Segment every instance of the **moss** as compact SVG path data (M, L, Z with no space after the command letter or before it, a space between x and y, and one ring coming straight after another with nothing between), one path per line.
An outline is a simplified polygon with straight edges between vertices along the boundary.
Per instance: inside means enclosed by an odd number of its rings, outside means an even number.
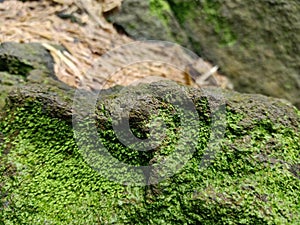
M270 224L296 224L299 219L299 205L300 181L290 171L291 166L299 163L299 158L300 140L299 133L283 126L274 126L269 120L257 122L254 128L241 135L242 127L238 124L244 116L229 111L227 117L230 123L221 149L216 155L214 162L207 168L199 168L200 161L204 149L199 149L193 159L177 174L168 180L162 182L157 187L163 194L152 196L148 199L145 211L149 212L147 219L155 224L163 224L165 217L170 224ZM141 224L137 219L136 224ZM249 137L249 141L245 141Z
M160 19L166 23L165 11L171 13L171 10L167 2L163 0L150 0L149 5L150 5L150 9L153 14L157 15L159 19ZM164 24L167 25L169 24Z
M56 82L52 79L57 77L54 75L53 64L53 60L51 56L47 50L37 43L31 43L25 44L23 43L5 42L0 44L0 109L4 106L6 97L9 92L13 90L22 85L32 83L42 83L52 85L50 84L56 85Z
M53 61L52 57L46 49L41 45L37 43L26 43L28 44L21 43L9 42L5 42L0 44L0 70L8 73L12 75L18 75L22 76L28 80L33 80L37 83L42 83L45 79L50 77L55 79L56 77L54 74L53 65ZM35 75L38 73L39 76Z
M230 27L230 25L226 18L224 17L220 14L220 10L221 4L217 2L211 1L205 0L207 1L203 1L202 5L202 9L205 16L206 22L212 26L215 32L218 36L220 40L220 44L223 46L231 46L235 44L237 39L237 37Z
M272 113L280 114L280 105L272 105L274 111L264 114L262 106L253 103L263 116L256 114L255 120L248 115L255 110L247 111L248 104L241 104L239 109L235 104L228 103L226 116L227 126L224 137L221 141L221 147L215 154L214 160L206 167L200 167L210 135L210 116L211 110L206 97L198 98L194 97L194 102L199 115L200 128L196 141L196 150L187 164L171 177L159 183L144 187L126 186L110 181L88 165L74 139L71 125L61 114L66 113L57 109L58 117L46 110L42 101L37 98L27 98L10 108L2 118L0 123L1 175L0 185L1 191L1 219L6 224L183 224L296 224L299 220L300 181L297 167L300 163L299 151L300 145L299 123L294 121L287 114L283 121L290 121L294 127L272 117ZM172 153L177 144L180 114L176 113L173 106L164 102L155 104L159 117L165 121L167 129L166 137L162 143L155 151L144 153L133 151L120 143L112 129L108 103L104 101L99 109L97 122L99 134L110 153L120 160L133 165L143 165ZM133 133L142 138L148 137L152 115L146 116L141 110L139 114L131 114ZM300 113L294 108L296 116ZM155 100L147 99L152 104Z
M2 176L1 180L2 206L2 217L6 224L74 224L75 220L77 225L86 223L93 224L100 222L104 224L109 222L110 217L105 217L104 221L102 217L116 204L114 196L121 195L122 188L100 177L90 168L85 164L76 151L76 146L72 136L72 131L70 126L61 120L45 116L42 111L42 107L35 105L24 106L16 109L13 114L9 114L5 121L1 122L1 130L6 134L5 143L2 147L1 171L4 175L9 167L14 167L15 171L7 176ZM95 215L94 209L92 205L98 207L98 213L104 213Z
M182 38L180 34L179 36L177 32L176 35L172 29L174 21L175 22L173 17L173 13L167 1L163 0L150 0L149 4L150 12L153 15L159 19L167 33L168 38L169 37L173 37L180 43L181 40L182 42L184 38L183 36Z
M5 100L8 94L13 88L19 84L24 84L25 82L25 77L23 76L16 75L12 75L6 72L2 72L0 71L0 109L5 106Z
M179 2L177 1L167 0L168 4L169 2L170 7L174 13L176 17L181 25L185 25L184 24L188 18L193 18L193 15L190 14L191 10L192 10L197 6L197 2L195 1L188 2L186 1Z
M192 49L202 56L220 67L222 73L232 79L234 86L237 91L249 93L259 93L280 98L287 99L299 108L299 78L298 73L299 67L298 48L299 39L298 30L300 18L299 15L300 6L297 1L262 1L258 2L254 0L249 2L232 0L227 1L219 0L212 1L204 0L195 1L173 0L168 0L172 9L181 22L184 28L186 33L190 34L190 41L192 44ZM190 5L196 4L195 8ZM264 76L260 76L263 72Z
M236 34L232 30L226 18L221 15L220 12L221 5L219 2L206 0L202 1L186 1L168 0L169 4L180 24L184 27L186 22L187 23L202 15L207 25L211 26L218 37L220 41L220 46L229 46L234 45L237 39ZM191 41L195 50L200 50L196 43L191 39Z
M25 77L29 75L30 71L34 69L29 63L24 62L20 62L20 60L16 58L12 57L0 57L0 71L5 71L11 74L20 75Z

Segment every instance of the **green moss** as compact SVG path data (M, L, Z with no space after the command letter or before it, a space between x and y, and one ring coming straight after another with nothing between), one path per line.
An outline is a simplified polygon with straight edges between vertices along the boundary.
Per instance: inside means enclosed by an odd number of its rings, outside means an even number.
M0 57L0 71L4 71L10 73L10 74L21 75L25 77L28 76L32 69L33 71L34 67L29 64L31 63L22 62L17 58L11 57L5 56L7 57Z
M150 0L150 2L149 3L151 12L159 17L163 22L167 23L166 20L165 12L167 12L171 13L171 9L168 4L165 0ZM166 23L165 25L167 25Z
M75 142L71 125L65 121L48 115L43 106L36 101L28 99L22 106L10 109L0 123L1 174L0 182L1 194L1 210L0 219L6 224L179 224L296 224L299 220L300 180L292 169L296 165L300 165L299 151L300 147L300 134L294 129L268 119L252 120L246 125L247 114L238 113L228 106L226 116L227 126L224 138L221 142L221 148L215 154L215 158L207 168L199 167L210 136L210 109L207 99L203 98L194 101L199 114L200 131L197 137L197 147L192 159L175 175L157 184L146 187L127 187L110 181L91 168L84 160ZM98 128L99 134L110 153L120 160L135 165L146 165L151 159L171 154L177 144L180 114L176 113L171 105L163 103L158 110L160 118L165 121L167 128L166 137L159 148L152 152L143 153L131 150L120 143L111 127L111 119L105 107L101 107L101 113ZM133 122L133 133L142 138L148 137L149 121L154 118L150 114L148 118L138 116Z
M169 2L170 7L174 13L177 19L181 25L185 25L184 24L187 20L192 19L194 15L190 13L196 8L198 4L197 1L181 1L167 0L168 4Z
M151 198L146 206L148 211L157 213L149 214L148 220L158 224L163 224L164 218L168 218L171 224L195 224L195 221L206 224L296 224L299 220L299 205L300 181L289 171L292 165L299 163L299 135L290 129L282 126L274 127L267 121L258 122L254 129L239 135L240 130L239 122L243 116L229 112L228 117L232 124L222 145L222 149L217 153L214 161L208 169L199 167L201 157L194 157L184 168L181 172L173 177L171 181L164 181L157 187L163 194ZM277 148L271 147L274 138L278 139ZM247 136L253 140L248 143L244 140ZM263 154L267 158L261 158Z
M151 14L157 17L161 22L166 30L167 34L167 36L171 37L173 36L178 39L181 39L182 38L177 36L179 35L174 35L171 26L172 22L171 20L173 19L171 15L172 15L172 12L170 7L166 0L150 0L149 5ZM177 40L179 41L181 40Z
M0 68L0 104L0 109L2 109L5 105L5 100L9 92L15 88L18 84L22 84L25 83L26 78L24 76L20 75L12 75L7 72L1 72L1 70ZM0 63L1 64L1 61L0 59ZM1 66L1 65L0 66L1 69Z
M220 13L220 7L221 7L220 3L212 1L205 0L202 4L202 9L205 15L205 18L207 22L208 23L212 26L215 32L218 36L220 39L220 44L224 46L230 46L234 45L237 39L236 35L235 35L231 29L228 21Z
M194 19L202 15L207 24L209 24L213 29L215 33L218 37L220 41L220 46L230 46L235 44L237 37L230 27L229 23L225 17L220 14L220 9L221 5L219 2L206 0L202 1L186 1L168 0L169 4L180 24L184 27L186 22L187 23L190 21L194 21ZM199 46L194 46L194 49L199 49ZM189 40L193 43L194 45L193 40ZM198 25L201 26L201 24Z
M1 129L5 136L5 142L1 147L1 179L0 183L1 193L1 211L2 221L8 224L112 224L114 220L119 220L124 214L118 212L119 204L124 196L125 188L106 179L100 176L84 162L79 153L73 138L73 133L70 125L63 121L55 118L51 118L44 114L41 106L30 103L14 110L14 113L9 113L4 121L1 122Z

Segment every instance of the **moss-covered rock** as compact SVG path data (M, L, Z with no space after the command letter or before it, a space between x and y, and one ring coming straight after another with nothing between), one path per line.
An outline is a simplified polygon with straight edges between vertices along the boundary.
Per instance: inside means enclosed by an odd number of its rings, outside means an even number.
M300 5L297 0L285 1L275 1L271 0L263 1L241 1L231 0L227 1L219 0L214 1L204 0L195 1L177 0L162 0L142 1L138 4L127 6L133 0L124 0L124 10L112 20L124 27L127 32L135 37L151 39L166 40L176 42L193 50L204 58L209 60L220 66L221 72L228 76L233 81L235 89L242 92L258 93L287 99L300 108L300 79L299 75L300 65L299 47L300 39ZM169 11L162 17L147 16L152 13ZM164 21L172 21L180 26L171 26ZM184 38L176 38L177 32ZM146 25L142 22L145 18L148 21ZM172 34L167 36L161 33ZM148 8L140 4L148 5ZM132 23L135 27L130 27Z
M53 64L54 62L50 54L41 44L37 43L31 43L25 44L23 43L5 42L0 44L0 109L4 106L5 102L5 98L10 91L16 89L20 85L31 83L50 84L56 85L57 81L54 71Z
M123 30L130 36L136 39L143 40L143 39L158 40L165 40L187 44L190 47L187 36L176 19L168 3L164 1L150 0L152 1L126 0L122 2L121 13L119 14L113 14L108 17L108 20L114 23L116 27Z
M269 98L261 95L249 95L215 89L205 89L201 90L179 87L173 83L160 82L122 89L118 87L101 93L92 113L83 108L83 112L72 109L73 90L33 85L12 92L0 120L0 169L1 207L0 220L5 224L240 224L298 224L300 217L299 205L300 187L299 171L300 159L300 114L297 109L281 100ZM92 122L84 119L91 115L98 132L97 136L111 155L117 159L133 166L154 165L161 162L179 146L180 134L184 128L181 120L183 115L168 100L181 103L182 98L175 95L178 89L191 99L199 117L198 128L190 126L194 121L186 125L195 136L190 140L190 145L195 144L195 150L191 158L171 176L158 183L154 181L160 174L159 169L143 175L149 186L130 186L111 180L100 171L101 155L95 156L93 165L88 159L82 143L86 143L86 148L94 147L88 130L78 136L86 141L81 143L73 135L72 118L81 119L86 123ZM129 122L132 133L143 141L149 137L152 118L161 118L165 124L165 135L161 143L151 151L141 152L120 142L113 128L112 119L115 107L120 102L122 107L134 106L129 115L117 114L123 119ZM202 164L212 135L213 113L219 120L217 125L225 128L219 136L218 146L210 146L215 152L209 163ZM167 96L150 96L149 89L162 94L167 90L175 90ZM226 111L218 111L218 106L222 104L222 94ZM135 96L140 96L139 104L133 103ZM114 175L114 167L105 169Z

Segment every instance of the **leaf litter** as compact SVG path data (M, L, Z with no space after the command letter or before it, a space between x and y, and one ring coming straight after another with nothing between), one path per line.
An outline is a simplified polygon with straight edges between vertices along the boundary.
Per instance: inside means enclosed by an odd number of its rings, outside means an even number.
M105 20L104 14L116 11L122 7L122 0L51 0L29 1L6 0L0 3L0 42L17 42L22 43L39 42L49 51L55 62L54 68L57 78L68 85L78 88L83 87L90 90L106 89L115 85L127 86L142 82L150 82L162 79L170 79L182 84L195 87L210 86L220 86L224 88L232 88L230 81L224 76L218 73L218 67L198 57L193 57L175 45L166 45L143 43L142 51L140 47L141 42L137 42L124 34L117 33L112 24ZM180 68L173 65L183 65ZM167 64L164 59L170 60Z

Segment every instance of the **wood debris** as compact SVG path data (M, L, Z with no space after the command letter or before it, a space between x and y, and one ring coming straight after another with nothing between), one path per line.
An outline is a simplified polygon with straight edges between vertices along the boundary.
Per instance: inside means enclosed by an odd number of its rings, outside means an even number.
M140 56L135 54L134 49L121 47L134 42L134 40L124 35L117 33L113 26L105 20L103 14L118 8L121 6L122 0L51 0L29 1L6 0L0 4L0 42L18 42L22 43L35 42L40 42L50 52L54 59L56 76L62 81L74 87L80 87L84 82L84 86L88 89L98 89L107 88L116 85L127 85L135 83L144 78L153 76L174 80L180 83L196 87L207 85L220 85L228 88L230 83L225 77L218 74L217 68L201 59L196 60L187 56L186 60L180 52L175 54L173 49L168 49L168 46L164 47L150 46L145 47L146 51L140 54L141 59L146 56L155 60L141 61L124 66L124 62L132 57L134 59ZM172 65L155 59L159 59L164 57L173 62L184 64L180 60L184 59L186 64L184 68L177 69ZM111 60L102 60L106 57L111 57ZM208 81L211 76L215 82ZM109 74L115 68L115 73ZM56 47L61 45L64 49Z

